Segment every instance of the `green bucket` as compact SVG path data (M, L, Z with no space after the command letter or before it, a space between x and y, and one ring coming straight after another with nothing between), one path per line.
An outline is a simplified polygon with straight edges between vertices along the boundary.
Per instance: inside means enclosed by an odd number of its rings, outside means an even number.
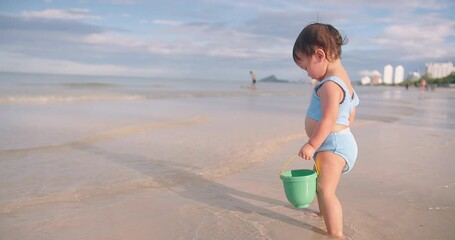
M280 175L281 180L282 178L285 194L288 200L294 207L299 208L307 208L312 201L313 201L316 194L316 183L317 175L316 171L308 169L303 169L284 171L288 163L296 157L294 157L287 162Z

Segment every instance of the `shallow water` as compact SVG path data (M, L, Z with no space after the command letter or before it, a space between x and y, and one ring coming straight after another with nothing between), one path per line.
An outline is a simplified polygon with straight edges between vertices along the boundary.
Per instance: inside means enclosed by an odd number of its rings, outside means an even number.
M215 190L213 197L206 188L221 188L233 194L240 192L212 183L217 179L237 174L264 163L290 144L305 139L303 121L311 90L310 86L302 84L288 84L258 83L256 89L245 88L241 82L217 81L63 76L2 74L0 78L0 192L1 230L11 236L21 236L26 240L39 231L50 239L57 239L62 236L42 233L35 225L44 221L43 211L49 210L48 218L53 219L52 214L69 213L76 208L86 209L82 216L89 218L90 208L100 209L110 202L115 205L120 197L140 195L154 189L162 194L170 189L179 189L184 185L194 193L178 192L181 197L205 204L216 202L216 208L203 208L207 215L197 215L204 222L204 217L213 220L217 208L231 203L224 198L232 199L227 195ZM357 115L359 127L374 122L437 130L428 133L430 137L455 128L454 91L445 89L422 93L416 89L407 90L397 87L356 87L361 100ZM433 211L452 210L453 202L444 202L454 182L446 182L435 189L430 197L420 198L414 188L400 192L401 197L408 199L413 208ZM235 224L224 230L226 240L238 223L250 217L229 207L228 218L219 218L220 224ZM249 218L251 230L243 235L264 233L263 226ZM431 146L454 146L449 137ZM200 234L214 235L206 227L200 226ZM255 208L251 204L240 202L246 208ZM194 206L186 206L189 212L196 211ZM208 200L194 196L198 192ZM360 214L352 223L365 217ZM20 235L23 229L31 235ZM261 218L271 213L263 209L255 209L267 212ZM102 207L97 206L99 200L103 202ZM83 235L70 235L75 239ZM280 215L277 219L288 219ZM65 224L57 221L52 224ZM392 136L394 131L386 133Z

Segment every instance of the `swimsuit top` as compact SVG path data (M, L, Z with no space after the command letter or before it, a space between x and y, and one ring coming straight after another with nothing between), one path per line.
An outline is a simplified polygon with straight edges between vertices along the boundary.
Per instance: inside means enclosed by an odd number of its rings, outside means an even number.
M343 99L339 105L338 117L335 123L338 124L349 126L349 118L350 114L354 109L355 107L359 105L359 99L357 95L353 89L353 97L345 97L351 95L345 83L339 78L335 76L331 76L324 79L314 87L314 88L310 104L307 111L307 116L318 121L320 121L322 117L322 111L320 98L317 94L317 90L325 83L328 81L332 81L339 85L341 89L342 88L344 95Z

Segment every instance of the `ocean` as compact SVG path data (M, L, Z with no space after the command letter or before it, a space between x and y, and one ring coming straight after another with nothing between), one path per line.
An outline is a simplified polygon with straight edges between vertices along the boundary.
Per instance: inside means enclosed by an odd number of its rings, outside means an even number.
M5 73L0 75L1 86L0 91L0 158L2 187L0 204L4 210L51 201L71 201L81 190L82 199L116 189L122 193L143 185L148 186L154 182L150 175L161 177L167 171L155 166L167 161L182 164L198 174L225 175L240 170L262 160L253 158L238 166L232 159L244 158L250 154L246 149L254 147L255 143L263 142L264 137L273 138L281 132L280 128L261 130L259 126L272 123L276 126L282 125L280 114L298 119L302 113L297 101L305 92L306 86L294 84L285 85L268 83L251 90L246 82L169 79L157 79L118 77L77 76ZM109 156L109 150L122 150L139 153L141 160L126 155ZM154 163L152 159L158 159L160 163Z
M243 81L83 76L0 73L0 186L0 231L24 239L31 239L37 233L52 239L57 239L63 235L50 235L50 229L80 208L98 210L126 196L156 189L178 189L181 185L219 179L235 175L269 160L292 143L305 141L304 120L311 93L311 86L303 83L259 83L252 89L248 78ZM356 91L360 97L357 120L361 124L372 122L448 130L455 130L455 95L452 89L437 89L432 92L422 92L418 89L406 90L402 87L375 86L355 86ZM52 226L46 226L48 219L53 219ZM82 236L77 234L70 237L76 239Z

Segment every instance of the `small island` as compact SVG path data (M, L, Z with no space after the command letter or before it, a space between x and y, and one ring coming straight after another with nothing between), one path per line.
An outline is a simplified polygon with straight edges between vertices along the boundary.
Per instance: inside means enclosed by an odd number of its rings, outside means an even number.
M275 75L270 75L272 76L269 76L259 80L261 82L266 82L281 83L286 83L290 82L288 80L284 80L276 78Z

